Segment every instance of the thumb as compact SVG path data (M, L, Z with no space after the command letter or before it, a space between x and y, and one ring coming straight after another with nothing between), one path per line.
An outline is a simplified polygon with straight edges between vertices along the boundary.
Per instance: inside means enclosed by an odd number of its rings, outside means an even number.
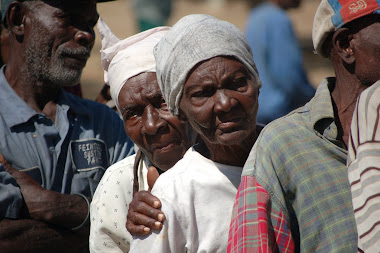
M4 166L6 170L9 174L13 175L14 172L17 172L17 170L13 168L3 156L4 155L0 154L0 163Z
M149 187L149 191L151 191L156 181L159 176L159 174L157 170L154 166L150 166L148 170L147 177L148 185Z

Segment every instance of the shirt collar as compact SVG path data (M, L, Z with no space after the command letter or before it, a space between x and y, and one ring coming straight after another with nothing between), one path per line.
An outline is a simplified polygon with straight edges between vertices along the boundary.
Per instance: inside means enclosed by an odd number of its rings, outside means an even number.
M38 113L28 105L25 101L20 98L10 85L7 80L5 76L5 66L3 66L0 71L0 90L1 88L0 97L0 112L9 128L27 122L31 118Z
M8 127L11 128L17 125L25 123L35 116L40 114L33 109L23 100L20 98L10 85L5 76L5 66L3 66L0 71L0 88L2 92L0 92L0 113L4 118ZM77 114L87 115L88 110L86 108L85 104L80 102L82 100L77 98L73 95L63 91L63 88L58 96L57 103L57 107L62 107L63 111L67 111L69 110L74 113Z
M314 98L309 102L311 119L312 124L314 131L325 137L337 145L345 149L345 145L340 141L337 140L338 136L338 129L335 122L334 112L332 99L331 97L331 93L335 86L336 77L331 77L323 80L316 91Z
M57 101L57 105L63 107L69 107L71 113L77 114L90 117L89 112L89 107L87 100L88 101L89 100L80 98L62 89L59 96Z

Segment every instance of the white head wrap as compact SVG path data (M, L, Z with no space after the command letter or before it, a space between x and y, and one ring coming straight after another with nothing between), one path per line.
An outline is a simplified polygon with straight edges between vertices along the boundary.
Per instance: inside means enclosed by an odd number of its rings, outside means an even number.
M118 39L111 31L102 19L99 19L98 28L102 40L101 61L104 71L104 80L110 87L111 96L116 105L117 109L120 111L118 99L120 91L127 80L141 73L148 72L156 72L156 65L153 53L153 48L162 38L171 27L159 27L148 30L122 40Z
M256 83L260 89L261 85L250 47L243 33L234 25L225 21L219 20L212 16L201 14L195 14L186 16L179 20L156 46L154 49L157 67L157 75L158 83L169 109L174 115L178 115L179 111L179 105L182 95L185 81L189 73L195 65L201 62L217 56L232 56L241 62L256 79Z

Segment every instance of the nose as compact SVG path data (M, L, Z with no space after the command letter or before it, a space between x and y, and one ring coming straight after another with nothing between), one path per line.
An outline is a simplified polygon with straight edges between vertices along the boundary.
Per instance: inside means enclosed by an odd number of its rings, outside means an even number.
M75 35L75 40L79 45L91 48L94 44L95 38L95 34L93 29L91 28L87 28L89 29L78 29L78 30Z
M221 112L229 112L234 105L236 100L230 96L226 90L218 90L215 95L215 101L214 110L216 113Z
M160 128L164 127L165 126L163 118L162 120L157 109L150 105L145 108L142 117L142 125L143 123L142 130L142 134L147 135L152 135L152 136L157 134Z

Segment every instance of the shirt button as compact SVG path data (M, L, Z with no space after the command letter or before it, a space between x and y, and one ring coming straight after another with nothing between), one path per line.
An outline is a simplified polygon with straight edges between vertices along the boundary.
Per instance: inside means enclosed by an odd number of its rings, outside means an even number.
M37 134L33 134L33 138L37 138Z

